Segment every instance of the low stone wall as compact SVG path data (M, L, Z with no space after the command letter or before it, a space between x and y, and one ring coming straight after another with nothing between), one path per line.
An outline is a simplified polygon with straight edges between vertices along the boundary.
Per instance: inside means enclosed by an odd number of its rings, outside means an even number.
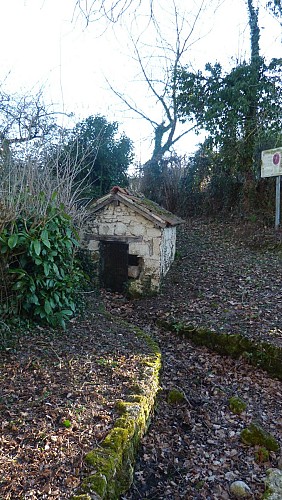
M159 388L159 374L161 366L161 355L158 346L151 338L138 328L129 326L135 334L143 337L151 348L152 354L147 356L144 366L143 380L139 381L139 394L132 395L128 401L119 401L117 405L120 415L114 426L99 447L89 452L84 459L91 470L91 474L84 479L77 495L73 496L71 500L90 500L94 498L98 500L118 500L122 494L128 490L132 484L134 467L138 446L150 423L150 416L154 408L156 395Z
M158 320L157 324L161 327L185 336L194 344L200 346L205 346L222 355L228 355L235 358L242 356L251 364L260 368L266 371L272 376L282 381L282 348L266 342L252 339L239 334L218 333L206 328L198 328L191 325L173 321L162 320Z

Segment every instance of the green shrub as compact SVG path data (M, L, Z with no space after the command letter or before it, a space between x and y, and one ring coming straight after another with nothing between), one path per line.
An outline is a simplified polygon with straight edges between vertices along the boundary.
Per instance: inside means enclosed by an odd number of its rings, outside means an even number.
M183 403L185 400L185 396L183 392L175 388L174 388L169 391L167 400L169 404L174 405L174 404Z
M0 243L1 253L8 266L8 273L11 278L11 285L12 296L11 300L2 306L2 311L6 306L5 316L17 314L38 321L44 321L53 326L59 325L65 328L65 321L73 315L76 309L76 303L75 296L80 286L85 280L85 276L82 272L75 257L75 251L78 244L78 236L73 226L71 218L65 211L63 205L57 206L50 204L47 209L45 216L38 220L35 215L25 218L21 216L7 227L0 233Z
M234 414L238 414L239 415L246 410L247 406L247 404L240 398L236 396L234 396L229 399L229 405L230 409Z
M268 462L270 457L269 450L264 447L259 447L259 448L255 453L255 458L256 462L260 464L263 463Z

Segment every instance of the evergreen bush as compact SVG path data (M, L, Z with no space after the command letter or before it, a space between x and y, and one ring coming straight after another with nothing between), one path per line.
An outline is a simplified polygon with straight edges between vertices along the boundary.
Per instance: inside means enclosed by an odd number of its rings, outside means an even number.
M2 315L8 318L16 314L37 321L43 321L53 326L65 326L66 319L70 318L76 311L76 294L79 288L85 283L86 277L81 270L75 255L78 244L78 236L73 225L71 217L67 214L63 205L56 206L52 201L47 208L45 216L40 218L31 215L28 217L20 216L14 221L5 226L0 233L0 243L2 258L5 262L7 275L10 279L7 283L9 299L1 303Z

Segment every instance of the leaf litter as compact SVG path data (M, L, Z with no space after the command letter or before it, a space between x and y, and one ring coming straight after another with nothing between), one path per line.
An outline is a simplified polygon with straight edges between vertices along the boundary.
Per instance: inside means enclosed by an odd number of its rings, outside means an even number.
M29 499L70 499L86 472L83 461L84 454L99 444L111 427L116 417L115 402L133 391L140 374L140 362L147 346L122 324L116 323L99 310L100 301L115 318L123 318L139 326L156 338L162 350L163 362L161 386L155 411L149 431L142 441L132 488L122 499L168 499L222 500L230 498L230 484L237 479L245 481L251 489L254 499L262 499L266 469L282 465L279 453L270 452L267 463L255 461L256 447L248 447L240 441L240 431L256 419L281 443L282 423L281 382L270 378L266 373L247 364L246 359L233 360L193 346L184 338L156 327L157 318L171 319L230 333L239 333L280 345L282 341L281 316L282 309L281 286L281 253L277 247L277 235L264 228L254 231L244 225L212 223L194 219L184 226L179 234L178 256L166 278L160 295L146 299L129 300L121 295L102 292L100 299L94 298L86 319L76 318L61 335L41 329L20 339L16 349L2 352L0 370L1 386L0 497L6 500ZM236 416L229 408L229 398L238 395L247 405L246 410ZM174 405L168 402L169 390L177 388L184 396L183 401Z
M87 319L77 318L70 323L66 332L53 332L41 327L27 335L20 337L16 348L0 352L0 374L1 388L0 411L1 420L0 453L0 498L5 500L34 499L70 499L86 472L83 460L86 453L97 446L104 438L117 418L116 405L117 400L124 400L136 390L136 385L142 374L142 364L149 352L148 345L129 328L97 311L99 304L95 298L87 311Z
M279 235L270 230L234 224L229 224L194 219L186 224L180 232L178 243L178 257L167 276L161 292L157 297L133 301L118 307L119 313L130 318L153 335L159 343L163 358L162 385L154 417L149 432L143 440L137 465L133 486L130 491L123 499L189 499L218 500L231 498L230 485L234 480L242 480L249 484L254 499L262 499L266 472L271 467L282 466L280 454L271 452L266 462L255 461L258 447L248 447L240 441L240 432L253 421L257 421L281 443L282 433L282 421L281 382L271 378L263 371L248 364L245 358L235 360L192 345L185 339L156 327L156 319L167 319L207 327L217 332L240 333L256 340L260 339L281 346L282 342L281 249ZM233 414L229 406L229 399L234 396L240 397L248 406L240 415ZM185 396L183 403L174 406L168 404L168 393L173 388L178 388ZM113 311L117 308L112 297L108 302L108 309Z

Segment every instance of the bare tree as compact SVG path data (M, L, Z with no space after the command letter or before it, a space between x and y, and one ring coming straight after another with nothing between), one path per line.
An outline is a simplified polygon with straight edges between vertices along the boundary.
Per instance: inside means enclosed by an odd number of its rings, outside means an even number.
M136 38L129 34L134 53L134 59L139 69L139 75L135 78L142 81L146 87L144 94L151 97L151 106L147 112L126 95L118 90L108 80L108 85L118 98L125 104L128 109L145 120L153 127L153 149L150 159L146 162L146 166L157 162L174 147L177 142L195 128L195 124L190 122L184 126L180 123L177 102L177 78L180 65L191 47L199 38L196 33L196 26L207 5L206 0L201 1L195 13L180 12L176 2L172 2L173 11L170 18L171 19L170 32L173 31L173 36L171 42L167 36L167 29L163 29L161 21L151 18L151 31L154 30L155 41L147 43L149 37L147 28ZM164 16L168 18L170 12L163 12Z
M189 12L180 0L170 0L164 3L157 0L144 0L141 5L141 0L94 0L90 3L83 0L76 0L76 6L84 16L88 24L92 21L106 19L113 24L117 40L124 39L126 30L128 43L132 56L130 65L137 67L134 82L141 89L138 94L141 98L133 99L133 92L127 89L120 91L111 79L107 79L108 86L123 104L123 108L132 115L140 118L151 126L152 133L151 154L142 169L144 178L145 194L158 201L159 183L162 177L162 171L165 166L164 158L173 155L176 144L196 128L193 117L185 123L179 119L177 95L178 89L178 73L181 66L191 62L193 57L192 50L193 45L204 36L201 32L200 20L204 18L208 8L212 8L214 14L220 4L220 0L198 0L190 3ZM173 160L170 165L174 165Z
M153 149L151 157L146 164L158 161L173 148L176 143L195 128L195 124L191 123L185 126L179 122L176 96L177 90L177 76L180 65L187 64L186 56L189 50L201 37L198 31L199 22L207 8L213 7L215 13L222 0L198 0L191 3L189 12L183 6L183 2L176 0L170 0L164 3L156 0L86 0L76 0L75 5L78 12L83 15L88 24L95 21L106 19L115 25L116 29L122 24L122 36L127 31L134 62L138 69L135 79L143 82L143 95L151 99L151 108L145 112L144 99L140 99L141 104L135 102L130 96L130 92L125 93L114 86L109 78L107 82L110 88L129 110L149 123L153 130ZM115 35L119 40L119 32Z
M136 15L136 14L141 6L141 1L142 1L142 8L146 4L146 9L150 16L153 17L153 6L154 0L134 0L91 0L93 1L85 0L76 0L75 7L75 12L77 12L85 18L87 25L93 21L97 21L103 18L112 23L116 23L118 21L126 14Z
M17 94L11 94L0 88L0 161L5 163L7 158L11 155L11 150L14 146L26 143L49 136L56 126L54 118L60 113L56 112L51 105L49 107L44 103L41 90L36 95L28 94L21 95Z
M266 6L272 11L275 16L281 20L282 18L282 1L280 0L268 0Z
M82 178L80 175L84 168L84 160L90 152L86 149L83 157L79 151L79 146L74 143L71 152L63 155L64 161L62 165L62 152L65 146L63 139L61 144L56 143L56 153L51 155L44 141L36 143L36 151L26 153L22 161L11 158L7 159L4 168L0 169L0 233L7 224L13 222L20 216L28 218L32 215L37 220L41 221L46 215L51 202L59 206L64 206L65 211L71 216L77 228L81 227L87 214L83 192L91 171ZM97 152L99 147L99 137L97 143Z

